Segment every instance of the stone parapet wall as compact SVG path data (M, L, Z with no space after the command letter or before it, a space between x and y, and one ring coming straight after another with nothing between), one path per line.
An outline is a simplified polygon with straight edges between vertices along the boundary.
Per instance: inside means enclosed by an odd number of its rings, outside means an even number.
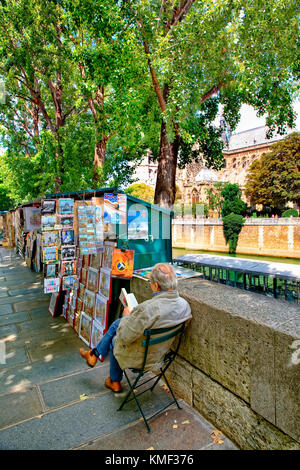
M270 220L264 219L265 223L259 222L249 222L251 219L247 219L245 224L240 234L236 253L270 256L278 256L294 258L300 257L300 224L298 219L290 219L284 219L287 223L283 223L278 219L274 222ZM183 220L173 220L172 233L173 248L183 248L193 250L199 250L227 252L228 250L223 233L222 221L220 219L204 220ZM258 221L261 219L253 219Z
M193 318L186 331L179 352L179 356L173 364L168 376L175 392L200 412L239 446L244 449L300 449L300 309L292 304L224 285L219 285L205 280L189 279L179 281L179 292L191 305ZM131 281L131 290L141 302L151 297L150 287L146 281L135 278Z

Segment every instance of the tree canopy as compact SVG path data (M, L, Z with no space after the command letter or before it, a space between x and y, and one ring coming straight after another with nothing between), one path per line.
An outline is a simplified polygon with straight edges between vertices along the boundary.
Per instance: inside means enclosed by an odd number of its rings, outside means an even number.
M260 204L273 208L284 208L287 202L293 202L300 205L300 133L296 132L289 135L281 141L276 143L271 146L271 151L263 154L260 159L253 162L249 170L245 187L245 193L253 205Z
M133 196L146 201L153 204L154 200L154 191L152 187L144 183L134 183L125 190L126 193Z
M233 130L239 122L241 103L252 105L261 116L266 113L270 136L276 128L281 134L295 123L292 104L299 76L298 24L296 0L200 0L122 0L115 2L104 0L8 0L0 2L0 78L5 82L6 102L0 105L0 142L6 151L0 163L0 178L9 196L18 202L51 192L73 190L110 184L129 185L135 166L148 149L159 163L154 203L171 208L176 197L176 168L195 160L201 160L208 167L219 169L223 164L221 128L213 125L219 106L223 105L223 115Z

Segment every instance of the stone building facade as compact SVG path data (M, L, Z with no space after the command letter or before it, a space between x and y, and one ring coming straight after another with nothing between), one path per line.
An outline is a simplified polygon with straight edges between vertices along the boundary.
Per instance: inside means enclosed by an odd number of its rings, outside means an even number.
M212 170L205 167L203 163L199 162L194 162L189 164L183 169L177 169L176 183L181 197L181 204L189 204L207 201L207 195L206 190L218 182L224 182L237 183L241 187L244 201L248 201L243 192L249 167L255 160L260 158L262 154L269 151L272 144L283 139L284 136L275 133L271 139L267 139L266 134L268 129L266 126L262 126L235 134L232 134L228 127L222 137L225 143L223 153L225 160L225 165L223 169L219 171ZM152 162L150 156L147 155L136 170L135 177L139 182L143 182L152 187L155 188L157 172L157 162ZM293 131L290 130L286 133L288 134Z
M244 201L246 198L243 191L245 186L247 174L252 163L256 160L260 158L263 153L270 151L271 145L276 142L283 139L283 136L275 133L271 139L266 139L267 127L262 126L235 134L228 133L226 137L224 132L223 138L225 142L223 153L225 160L225 165L223 169L219 171L209 170L199 163L191 163L183 170L177 170L177 184L182 195L182 202L185 204L190 204L194 202L203 202L207 201L206 189L213 186L217 182L222 182L237 183L241 187ZM291 132L290 129L287 134Z

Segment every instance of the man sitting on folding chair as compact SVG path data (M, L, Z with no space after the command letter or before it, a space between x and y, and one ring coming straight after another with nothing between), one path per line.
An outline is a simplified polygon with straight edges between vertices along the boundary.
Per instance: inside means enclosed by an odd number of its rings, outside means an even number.
M134 308L131 313L125 308L122 318L113 322L107 332L94 349L87 351L81 348L80 353L90 367L94 367L98 359L103 361L105 356L110 352L110 375L105 381L105 386L117 393L122 391L121 381L123 376L123 370L127 368L138 369L142 367L145 354L145 347L141 344L144 337L144 330L174 327L192 318L191 309L187 301L179 296L177 289L177 278L173 267L167 263L158 263L153 267L150 277L150 286L153 292L153 297ZM149 348L145 369L152 369L158 364L169 350L174 338L172 337L167 341L157 344Z

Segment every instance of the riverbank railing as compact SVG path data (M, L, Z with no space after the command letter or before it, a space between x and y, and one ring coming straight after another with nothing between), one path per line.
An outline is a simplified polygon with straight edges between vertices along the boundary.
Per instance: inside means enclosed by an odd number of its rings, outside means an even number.
M282 300L298 304L300 304L300 265L288 265L281 263L270 263L253 260L247 260L239 258L231 259L221 256L188 254L173 259L173 263L179 266L187 267L197 272L202 273L204 279L253 292L259 293Z

